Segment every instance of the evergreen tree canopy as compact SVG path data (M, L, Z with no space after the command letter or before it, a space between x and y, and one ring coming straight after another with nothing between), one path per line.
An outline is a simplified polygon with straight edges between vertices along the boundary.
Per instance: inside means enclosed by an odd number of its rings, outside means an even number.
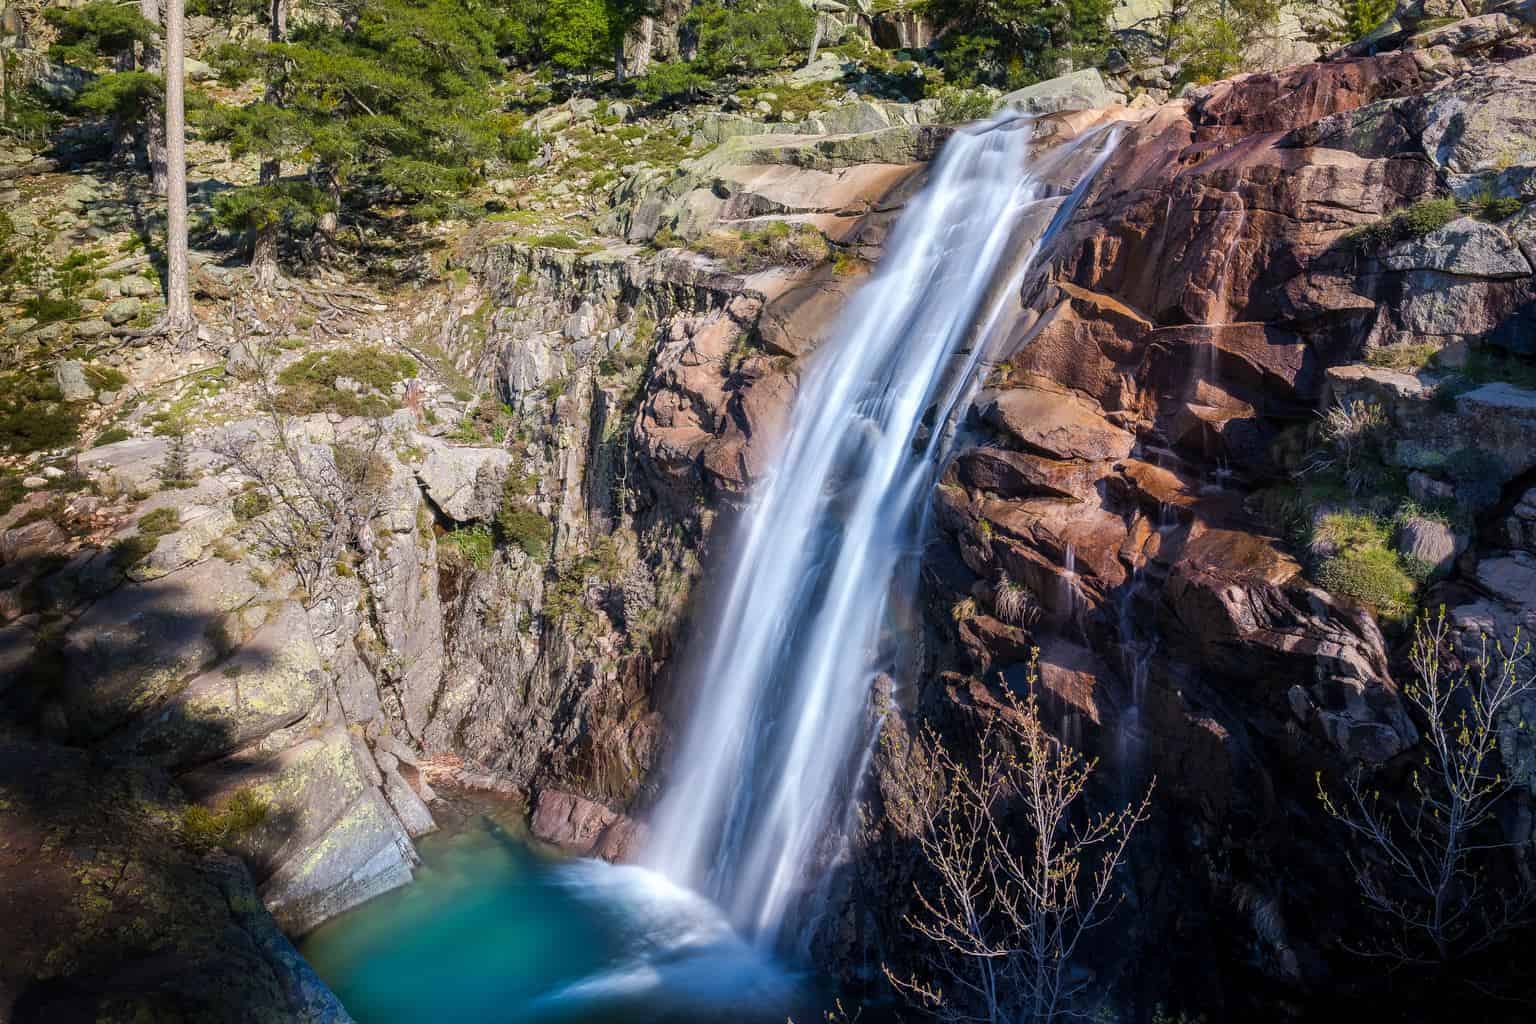
M496 108L489 89L501 67L497 55L499 13L489 7L450 0L365 0L353 6L339 24L311 24L295 30L289 41L224 46L215 59L227 82L257 79L269 86L264 100L214 112L208 124L213 136L228 142L234 154L308 165L314 179L330 182L329 189L266 184L220 198L219 219L228 226L256 227L276 216L295 229L308 226L321 211L335 208L342 184L381 189L426 215L435 211L444 197L473 183L491 158L522 156L527 150L511 119Z
M715 73L755 71L777 67L788 55L808 51L816 27L816 14L798 0L707 0L690 10L688 22L698 34L698 62L705 70Z
M155 26L142 17L136 4L131 6L109 0L93 0L83 6L76 8L49 7L44 13L45 18L58 34L50 52L54 59L79 66L90 67L97 65L103 58L115 58L131 54L135 45L151 41L157 32Z
M940 22L954 27L946 34L942 55L947 80L963 85L982 81L1018 86L1055 74L1055 59L1104 47L1109 37L1107 22L1114 0L926 0L923 7Z
M549 59L562 68L574 71L589 71L605 63L609 57L612 32L609 7L605 0L549 0L542 28L542 39Z
M149 115L158 115L163 108L164 84L161 76L143 71L107 73L91 82L76 99L75 106L88 113L113 117L125 123L138 121Z

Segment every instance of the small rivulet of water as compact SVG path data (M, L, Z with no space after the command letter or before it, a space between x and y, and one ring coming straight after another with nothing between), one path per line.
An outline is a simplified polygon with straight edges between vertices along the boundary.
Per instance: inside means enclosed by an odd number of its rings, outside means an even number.
M743 934L772 947L835 842L876 730L869 689L876 676L897 669L881 646L891 596L915 575L931 492L959 420L966 414L991 343L1010 323L1024 275L1055 229L1066 220L1112 147L1114 130L1101 128L1032 160L1033 121L1004 116L960 131L947 143L924 189L903 213L877 270L851 301L829 343L812 357L773 467L755 487L722 571L716 612L701 622L709 637L689 673L691 709L652 826L644 865L714 900ZM1058 177L1073 170L1079 181L1065 197Z

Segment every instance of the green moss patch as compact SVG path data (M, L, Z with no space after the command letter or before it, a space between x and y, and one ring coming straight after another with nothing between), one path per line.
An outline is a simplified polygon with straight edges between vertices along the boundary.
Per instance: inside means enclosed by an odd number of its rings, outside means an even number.
M0 376L0 450L11 453L25 453L71 446L78 438L82 403L66 403L51 373L46 370L36 370L29 373L14 373Z
M389 392L393 385L416 374L418 367L414 359L371 346L351 350L308 353L279 373L278 382L282 387L278 402L283 412L300 415L321 412L336 412L346 416L386 416L397 406ZM358 390L338 388L336 383L343 380L356 382Z

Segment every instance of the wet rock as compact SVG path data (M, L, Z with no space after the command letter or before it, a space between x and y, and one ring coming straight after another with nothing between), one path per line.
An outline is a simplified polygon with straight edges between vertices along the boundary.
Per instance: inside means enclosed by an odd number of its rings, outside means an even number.
M640 829L632 820L596 802L571 793L545 789L540 792L533 814L531 827L535 836L576 854L600 856L610 860L620 859L637 848Z
M1033 389L1016 389L999 393L983 407L983 417L1027 448L1054 458L1098 461L1120 459L1129 455L1136 439L1130 434L1111 424L1089 404L1066 395Z

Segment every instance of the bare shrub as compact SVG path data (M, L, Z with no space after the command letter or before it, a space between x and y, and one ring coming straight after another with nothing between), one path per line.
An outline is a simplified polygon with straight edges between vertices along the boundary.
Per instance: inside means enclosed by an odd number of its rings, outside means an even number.
M1323 807L1356 837L1361 847L1348 856L1364 900L1386 923L1359 952L1407 963L1441 963L1481 952L1527 919L1534 893L1517 843L1505 838L1495 815L1514 787L1506 758L1527 731L1519 709L1536 684L1531 662L1531 645L1519 636L1490 645L1485 637L1476 656L1458 664L1444 610L1436 617L1423 616L1416 624L1409 660L1415 677L1402 691L1422 719L1421 761L1410 777L1411 791L1399 800L1384 795L1360 768L1348 775L1337 795L1317 779ZM1498 858L1513 858L1512 870L1496 872Z
M327 594L337 578L336 567L346 561L349 550L358 549L367 559L373 548L371 522L382 508L391 472L383 453L386 437L382 421L374 418L353 430L346 440L327 446L310 442L281 409L273 391L268 352L249 342L244 342L255 364L254 378L261 389L268 420L259 428L227 439L218 450L254 482L262 500L245 499L262 510L248 521L262 549L296 575L311 607Z
M945 1021L1042 1022L1084 1015L1089 980L1069 969L1086 936L1110 917L1122 899L1117 880L1133 830L1148 817L1152 787L1138 801L1104 813L1088 812L1083 799L1097 764L1049 735L1042 723L1034 690L1038 675L1031 663L1028 697L1007 693L984 727L974 765L964 765L930 728L905 763L902 780L907 799L892 809L894 818L913 832L934 878L914 887L920 909L905 920L925 945L920 955L924 976L901 977L886 967L889 981L915 1003Z

